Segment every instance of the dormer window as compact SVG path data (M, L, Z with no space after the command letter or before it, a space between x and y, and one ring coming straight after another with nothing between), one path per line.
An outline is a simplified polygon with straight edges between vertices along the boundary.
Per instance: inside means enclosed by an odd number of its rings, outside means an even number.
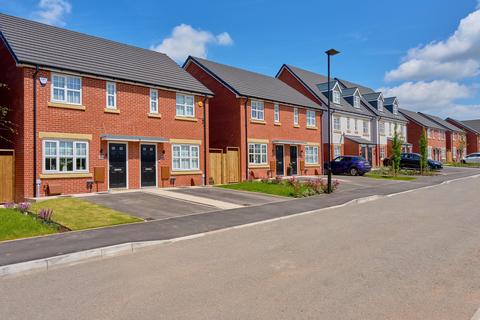
M333 90L333 102L337 104L340 104L340 92L337 90Z
M398 104L396 101L393 105L393 114L396 115L398 114Z
M356 108L360 108L360 96L356 95L354 97L354 101L353 106Z
M377 103L378 111L383 112L383 106L384 108L383 104L383 100L380 98L376 101L378 101Z

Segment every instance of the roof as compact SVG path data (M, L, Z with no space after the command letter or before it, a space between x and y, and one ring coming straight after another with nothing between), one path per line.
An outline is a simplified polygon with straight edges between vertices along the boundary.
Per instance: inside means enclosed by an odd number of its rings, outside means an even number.
M466 120L461 122L463 123L469 127L473 129L477 132L480 133L480 119L475 119L477 120Z
M112 41L28 20L7 15L0 13L0 35L5 41L17 63L74 72L120 80L141 83L146 85L157 86L172 89L212 95L212 92L187 72L181 68L165 54Z
M344 137L347 139L348 139L359 144L371 145L375 144L369 140L366 139L358 136L345 135Z
M185 63L184 67L191 62L195 63L219 80L233 91L240 96L245 96L253 98L262 99L300 106L324 110L326 109L305 96L282 81L276 78L234 67L222 64L201 58L195 57L189 57Z
M384 99L384 105L393 105L393 104L397 98L398 97L387 97L385 98Z
M480 130L476 130L472 127L462 121L458 120L448 117L446 119L447 123L449 121L453 122L456 126L463 128L465 130L470 131L476 134L480 134Z
M324 86L328 83L328 78L320 74L319 74L289 65L283 65L282 68L285 68L297 77L306 87L308 89L323 102L327 105L328 99L326 94L322 91ZM363 105L359 108L355 108L342 97L341 98L341 103L339 104L331 103L331 109L359 115L370 117L375 116L372 112Z
M352 88L347 88L342 90L342 96L346 97L353 96L358 89L359 88L354 87Z
M371 92L373 93L369 93L363 94L364 98L368 101L372 101L377 100L382 93L380 92Z
M359 89L359 90L362 95L375 92L374 90L368 87L360 85L356 83L341 79L337 78L335 78L339 81L346 87L349 88L355 87Z
M420 112L418 112L422 115L426 117L440 125L444 127L450 131L461 132L463 132L463 130L452 124L448 122L437 116L427 114Z
M445 130L445 128L435 122L424 116L419 113L412 111L404 109L399 109L400 113L402 113L404 116L413 121L416 122L422 126L436 129Z

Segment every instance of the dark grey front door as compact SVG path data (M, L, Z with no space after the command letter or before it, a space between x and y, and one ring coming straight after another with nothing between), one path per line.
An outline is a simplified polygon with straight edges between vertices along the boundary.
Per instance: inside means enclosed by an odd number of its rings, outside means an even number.
M373 166L373 161L372 163L373 157L373 147L369 146L368 147L368 160L371 166L372 164Z
M290 146L290 164L291 170L290 174L292 175L296 175L298 171L297 158L297 146Z
M282 145L276 145L276 175L284 175L284 146Z
M152 145L141 144L141 186L143 187L156 186L156 145L152 144Z
M126 188L127 184L127 150L127 145L123 143L110 143L109 146L109 188Z

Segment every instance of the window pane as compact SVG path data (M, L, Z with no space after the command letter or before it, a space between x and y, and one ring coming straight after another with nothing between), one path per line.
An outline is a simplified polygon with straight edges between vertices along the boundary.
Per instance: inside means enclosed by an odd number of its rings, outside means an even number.
M194 100L193 96L186 96L185 99L185 104L189 106L193 106L194 104Z
M60 166L59 170L62 171L68 172L69 171L73 171L73 158L60 158Z
M180 169L180 159L178 158L174 158L173 163L173 168L176 169Z
M184 106L182 105L177 105L176 108L176 114L181 116L185 115L185 113Z
M84 170L88 169L86 167L86 158L77 158L76 161L76 170Z
M60 155L65 156L73 156L73 142L65 141L60 141Z
M63 89L54 89L53 94L53 99L59 101L64 101L65 99L65 93Z
M194 110L193 106L187 106L186 113L186 115L191 116L195 115L194 114Z
M57 152L56 149L56 142L45 142L45 155L48 156L56 156Z
M67 77L67 89L81 90L80 78L76 77Z
M57 160L56 158L46 158L45 161L45 170L50 171L55 171L58 169L56 168L57 162L56 164Z
M177 95L176 98L176 103L179 104L184 105L185 103L185 96L183 95Z
M112 107L115 106L115 101L114 96L109 95L108 98L108 106Z
M80 92L76 91L67 90L67 102L70 103L79 104L80 102Z
M86 147L86 143L78 143L77 141L76 146L76 155L79 156L86 156L86 152L87 148Z
M62 77L55 75L53 77L53 86L57 88L64 88L65 86L65 79Z

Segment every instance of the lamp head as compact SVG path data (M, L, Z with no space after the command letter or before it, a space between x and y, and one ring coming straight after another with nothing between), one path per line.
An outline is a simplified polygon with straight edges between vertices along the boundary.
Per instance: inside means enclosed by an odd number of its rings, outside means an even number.
M324 52L329 56L331 56L341 53L335 49L332 48Z

